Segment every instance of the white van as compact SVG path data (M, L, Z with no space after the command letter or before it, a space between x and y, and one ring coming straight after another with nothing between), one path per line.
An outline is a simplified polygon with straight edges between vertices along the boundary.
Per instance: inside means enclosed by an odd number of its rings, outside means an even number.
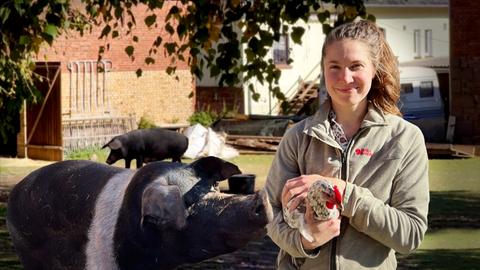
M440 142L445 141L446 129L446 120L443 101L440 92L438 78L435 70L430 68L413 66L411 67L400 67L400 73L401 93L399 106L404 118L420 127L424 135L427 142Z

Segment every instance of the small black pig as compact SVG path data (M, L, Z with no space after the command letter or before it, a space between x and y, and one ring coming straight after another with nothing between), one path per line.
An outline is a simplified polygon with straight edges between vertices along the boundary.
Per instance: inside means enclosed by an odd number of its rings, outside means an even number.
M106 162L108 164L112 164L121 159L125 159L125 167L130 169L130 163L132 159L136 159L137 168L142 167L143 163L147 163L153 161L160 161L168 158L172 158L172 162L181 162L181 158L187 149L188 147L188 138L182 134L174 131L160 128L154 128L150 129L139 129L128 132L122 135L116 136L101 148L109 147L111 150Z
M266 233L265 225L272 220L272 210L264 190L250 195L236 195L220 193L212 188L217 182L240 172L237 166L215 157L205 157L188 164L161 162L153 162L135 171L110 166L90 161L65 161L46 166L33 172L16 185L10 194L7 211L7 226L15 248L25 269L78 270L100 269L105 270L135 270L172 269L183 263L194 263L239 249L251 240L263 237Z

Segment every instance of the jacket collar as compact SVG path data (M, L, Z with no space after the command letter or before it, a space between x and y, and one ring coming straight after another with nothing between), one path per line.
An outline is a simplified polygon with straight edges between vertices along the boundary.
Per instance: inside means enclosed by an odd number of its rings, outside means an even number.
M338 144L335 139L330 136L331 132L331 128L330 123L328 119L328 114L331 108L331 103L329 99L322 104L315 114L305 120L305 127L303 132L308 135L316 138L326 143L335 147L340 148ZM362 123L360 128L367 128L375 126L385 126L388 124L384 113L380 110L374 105L369 101L367 113Z

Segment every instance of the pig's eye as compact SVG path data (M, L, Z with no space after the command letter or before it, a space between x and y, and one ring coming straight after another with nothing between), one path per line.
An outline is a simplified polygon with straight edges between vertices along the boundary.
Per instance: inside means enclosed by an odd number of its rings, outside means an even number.
M264 209L263 205L260 204L256 206L255 211L255 215L258 216L263 213Z

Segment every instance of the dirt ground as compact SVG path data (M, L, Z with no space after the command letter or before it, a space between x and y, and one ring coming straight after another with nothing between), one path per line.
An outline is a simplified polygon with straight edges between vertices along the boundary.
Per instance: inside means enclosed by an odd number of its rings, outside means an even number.
M29 173L38 168L48 165L52 163L51 161L47 161L35 160L23 158L6 158L0 157L0 186L10 186L14 185Z

